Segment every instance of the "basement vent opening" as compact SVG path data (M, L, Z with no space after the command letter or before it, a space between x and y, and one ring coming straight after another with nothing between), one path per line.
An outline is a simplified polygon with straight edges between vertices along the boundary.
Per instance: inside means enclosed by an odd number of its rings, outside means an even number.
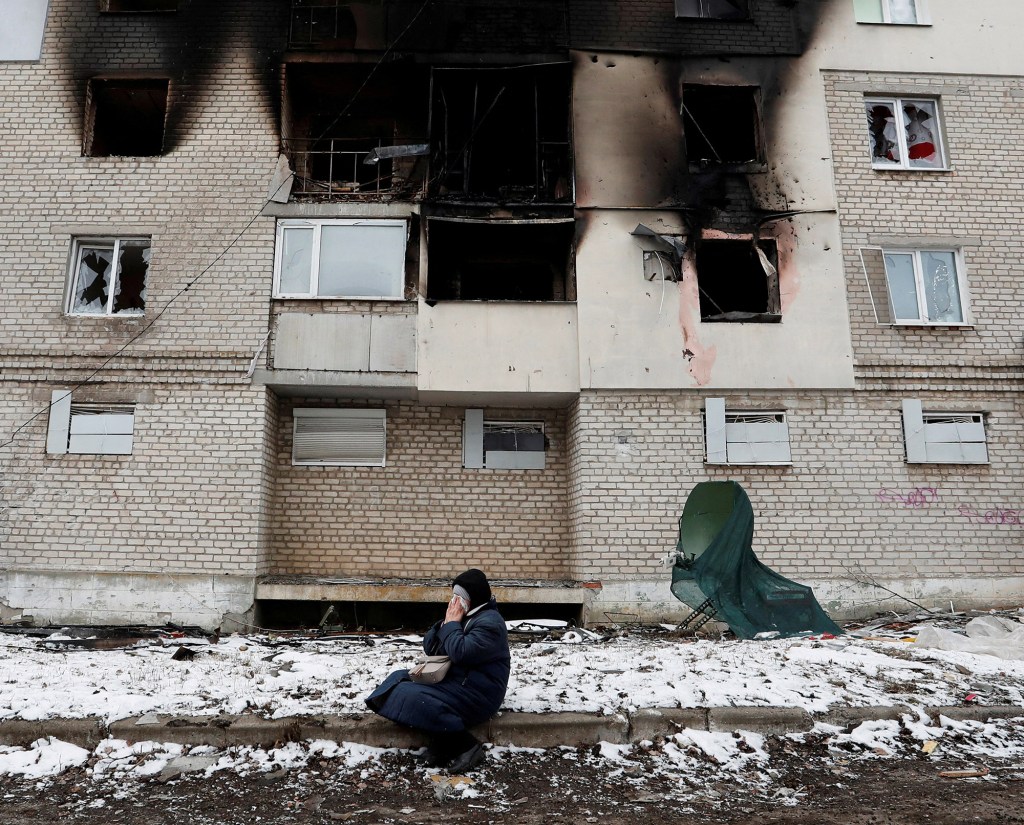
M762 240L754 244L750 239L704 239L696 251L697 282L700 294L701 320L705 322L779 322L781 318L778 272L777 244L771 240Z

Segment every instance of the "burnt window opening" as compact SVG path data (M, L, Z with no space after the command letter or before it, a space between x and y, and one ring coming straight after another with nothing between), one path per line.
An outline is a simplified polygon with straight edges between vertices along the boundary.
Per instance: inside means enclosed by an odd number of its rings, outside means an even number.
M684 88L681 110L688 163L703 165L737 165L764 162L758 102L758 89L754 87L712 85L708 86L688 86Z
M680 18L689 18L727 20L743 20L749 17L747 0L675 0L675 17Z
M572 201L572 176L569 131L570 74L568 65L477 70L443 69L435 70L432 109L432 179L436 181L431 195L450 198L549 203L564 203Z
M179 0L99 0L99 11L106 13L164 12L178 12Z
M701 320L707 322L777 322L781 320L781 309L779 289L777 244L771 240L761 240L756 243L749 239L713 239L701 241L696 251L697 280L700 297Z
M385 9L382 0L291 0L291 12L289 34L289 41L292 46L328 49L383 49L387 46L385 32L386 28Z
M380 195L413 197L422 193L428 162L427 120L429 97L429 69L402 64L383 65L375 71L367 64L328 65L320 64L287 64L286 71L282 145L296 174L294 195L327 198L366 198Z
M574 224L570 221L547 223L515 223L451 221L434 219L428 222L428 301L462 300L467 301L575 301L575 289L572 255Z
M106 79L94 78L89 81L86 112L86 130L83 151L84 156L100 157L115 156L153 156L162 154L168 94L168 81L164 79Z

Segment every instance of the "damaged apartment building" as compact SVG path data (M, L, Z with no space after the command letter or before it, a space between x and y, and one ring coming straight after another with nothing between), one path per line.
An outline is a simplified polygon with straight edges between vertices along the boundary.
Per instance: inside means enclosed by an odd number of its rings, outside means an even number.
M953 0L606 0L11 0L0 52L4 106L0 392L0 621L196 624L221 628L415 624L439 609L452 575L472 565L486 570L508 614L593 621L678 620L686 610L668 592L678 516L696 482L735 479L749 492L757 518L753 548L768 565L811 586L837 618L913 602L960 606L1019 603L1024 577L1022 226L1024 60L1013 42L1024 8L1008 0L966 6Z

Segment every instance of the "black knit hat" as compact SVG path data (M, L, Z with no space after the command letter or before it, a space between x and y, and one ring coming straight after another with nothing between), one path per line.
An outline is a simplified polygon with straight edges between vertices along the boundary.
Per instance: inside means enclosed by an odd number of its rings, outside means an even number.
M452 583L461 587L470 595L470 609L476 608L490 601L491 593L490 586L484 573L478 569L473 568L461 573Z

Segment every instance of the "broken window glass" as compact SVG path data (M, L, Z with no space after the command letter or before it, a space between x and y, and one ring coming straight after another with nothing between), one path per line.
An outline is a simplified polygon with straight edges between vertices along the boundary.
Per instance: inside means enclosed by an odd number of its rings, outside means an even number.
M877 167L910 168L941 168L944 163L941 150L939 118L937 112L937 102L933 100L889 99L868 99L865 103L872 162Z
M154 156L162 153L168 94L168 81L164 79L108 79L92 78L89 87L84 155L94 157L119 156Z
M575 301L575 289L572 264L572 248L575 231L572 220L542 222L454 221L431 219L428 224L428 300L529 301Z
M947 250L912 250L885 253L884 260L893 320L899 322L954 324L965 322L956 252Z
M119 239L111 241L77 241L75 247L69 313L75 315L122 315L141 314L145 308L146 276L150 262L151 249L149 239Z
M756 87L718 86L686 86L683 92L681 111L686 144L686 155L689 163L705 165L744 164L763 160Z
M675 0L675 17L680 18L733 19L744 19L748 17L747 0Z
M701 241L696 251L697 280L700 297L701 320L708 322L777 322L781 319L776 242L762 239L756 243L749 239L706 239Z

